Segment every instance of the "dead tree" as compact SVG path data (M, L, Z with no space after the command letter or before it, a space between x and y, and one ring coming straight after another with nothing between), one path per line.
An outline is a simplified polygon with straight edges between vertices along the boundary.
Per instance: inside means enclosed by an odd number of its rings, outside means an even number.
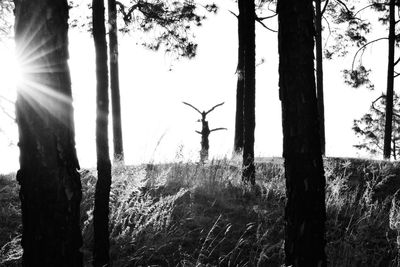
M227 130L227 128L221 128L223 127L212 129L211 131L209 128L208 121L206 120L206 116L215 109L215 108L224 104L224 102L221 103L214 106L209 110L206 112L207 111L200 112L200 110L195 107L187 102L183 102L183 104L187 105L195 110L201 115L201 119L198 120L198 122L202 122L202 128L201 132L196 130L195 132L201 135L201 143L200 158L200 162L204 163L204 162L208 160L209 142L209 137L210 133L215 131L222 130Z

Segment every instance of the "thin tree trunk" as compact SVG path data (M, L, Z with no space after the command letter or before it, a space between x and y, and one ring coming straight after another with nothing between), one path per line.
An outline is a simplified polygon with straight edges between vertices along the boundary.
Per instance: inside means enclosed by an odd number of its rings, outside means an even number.
M385 124L384 147L384 159L390 159L391 151L392 128L393 114L393 102L394 80L394 68L395 30L395 0L390 0L389 7L389 33L388 62L387 85L386 111Z
M285 171L287 201L285 211L286 226L285 231L285 260L287 266L304 267L327 266L326 257L324 250L325 244L325 222L326 218L325 203L325 182L319 134L318 115L314 71L314 61L313 57L314 41L313 9L312 0L278 0L278 13L279 31L278 35L279 57L279 75L280 97L282 104L283 152Z
M239 13L238 18L238 54L237 77L237 81L236 104L235 129L234 146L234 153L237 154L243 152L243 136L244 138L243 129L244 120L243 115L244 93L244 59L245 53L244 49L245 43L244 44L245 39L244 16L244 9L243 7L244 1L238 1Z
M118 49L118 38L117 17L116 0L108 0L108 16L110 28L109 33L109 43L110 65L110 79L112 111L113 129L114 160L115 161L122 161L122 163L124 159L123 144L122 130L121 113L120 93L119 82L119 67L118 60L119 56Z
M321 7L321 0L315 0L315 28L316 32L315 34L316 56L316 83L317 101L318 109L319 125L319 129L321 145L321 149L322 155L325 155L325 131L324 110L324 106L323 83L323 73L322 40L322 28L321 24L322 20Z
M393 159L396 160L396 141L394 140L392 140L393 148Z
M244 85L244 100L243 111L244 123L243 162L243 175L242 180L255 184L254 148L255 115L255 40L255 7L254 0L238 0L241 1L245 1L244 8L244 14L245 42Z
M20 192L23 232L22 230L23 266L73 266L82 266L80 218L81 184L78 171L79 167L75 147L75 137L70 74L68 64L68 4L66 0L55 0L51 1L37 0L24 1L15 0L15 36L16 48L23 73L24 81L20 82L17 89L16 114L19 132L20 168L17 174L17 180L21 186Z
M109 198L111 182L111 165L109 156L108 135L108 121L109 109L108 86L108 76L107 53L107 49L104 13L104 0L93 0L92 9L93 7L93 33L96 55L97 102L96 121L96 134L97 164L98 178L96 186L95 196L94 217L94 249L93 254L94 262L94 266L108 266L109 262L109 237L108 226L109 204Z

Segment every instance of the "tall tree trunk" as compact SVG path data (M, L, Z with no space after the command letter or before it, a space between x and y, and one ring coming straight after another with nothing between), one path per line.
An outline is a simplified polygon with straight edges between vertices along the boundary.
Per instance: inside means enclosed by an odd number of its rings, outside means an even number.
M386 110L385 124L384 147L384 159L390 159L391 151L392 128L393 118L393 102L394 80L394 70L395 36L395 6L396 0L390 0L389 7L389 32L388 63L387 77Z
M237 77L237 81L236 104L235 129L234 146L234 153L237 154L243 152L243 136L244 138L243 130L244 120L243 115L244 93L244 61L245 53L244 49L245 43L245 36L244 13L244 6L243 8L244 1L238 1L239 14L237 18L238 20L238 54Z
M325 155L325 131L324 110L324 106L323 83L323 72L322 41L322 28L321 24L322 20L321 7L321 0L315 0L315 26L316 34L315 32L316 55L316 84L317 100L319 123L319 129L322 155Z
M22 230L23 266L82 266L80 218L81 184L78 171L79 167L75 147L75 136L70 75L68 64L68 5L66 0L33 0L27 1L15 0L15 36L16 48L23 73L24 81L20 82L17 89L16 114L19 132L20 168L17 174L17 179L21 187L20 192L23 232Z
M109 237L108 226L109 204L109 198L111 182L111 165L109 156L108 135L108 121L109 109L108 86L108 76L107 53L107 49L104 13L104 0L93 0L92 9L93 7L93 33L96 56L97 102L96 131L97 164L98 178L95 193L94 220L94 266L108 266L109 262Z
M244 73L244 95L243 114L244 124L243 132L244 136L243 145L243 175L242 180L255 183L254 149L255 114L255 39L255 7L254 0L238 0L246 2L243 4L244 10L244 17L245 41L244 40L245 48Z
M119 67L118 60L119 56L118 49L118 38L117 17L116 0L108 0L108 16L110 28L109 33L109 43L110 65L110 81L112 110L113 130L114 159L114 161L124 161L123 142L122 133L121 110L120 96L119 79Z
M315 88L313 51L314 43L313 9L312 0L279 0L277 9L279 26L278 40L279 52L279 73L280 99L282 103L283 150L285 172L287 201L285 211L286 226L285 231L285 243L286 265L310 267L319 266L326 266L324 226L326 218L325 203L325 181L321 151L319 132L317 102Z

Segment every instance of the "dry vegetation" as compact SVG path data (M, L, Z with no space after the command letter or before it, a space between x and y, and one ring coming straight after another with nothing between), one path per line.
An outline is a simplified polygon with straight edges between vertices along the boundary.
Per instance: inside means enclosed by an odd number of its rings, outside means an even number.
M284 257L283 242L285 188L283 174L283 166L279 163L265 163L257 165L257 187L244 186L240 180L240 169L226 161L216 161L206 165L187 163L128 167L116 166L113 171L113 183L110 202L110 215L111 256L114 266L282 266ZM400 229L400 209L397 196L393 197L400 185L400 168L399 164L378 161L347 159L325 159L325 172L327 179L327 253L330 266L397 266L398 244L397 234ZM0 182L0 266L18 266L20 255L20 222L18 188L14 177L2 176ZM85 261L89 267L91 258L93 198L96 170L85 170L81 172L84 195L82 203L82 223Z

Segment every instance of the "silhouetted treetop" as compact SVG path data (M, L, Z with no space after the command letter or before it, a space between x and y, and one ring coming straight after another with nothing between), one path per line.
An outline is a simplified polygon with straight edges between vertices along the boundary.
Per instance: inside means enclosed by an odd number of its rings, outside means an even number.
M325 58L330 59L334 56L342 57L347 55L349 51L348 48L353 46L360 47L366 44L367 40L365 35L369 33L371 28L371 25L369 21L360 18L359 10L353 4L353 3L347 0L343 1L337 0L325 0L325 5L323 11L324 28L327 28L329 33L325 40L325 45L324 54ZM333 38L334 42L326 46L330 38ZM333 22L333 25L330 23Z
M145 33L152 31L153 35L142 42L142 45L152 50L158 51L162 46L167 53L173 53L177 58L182 57L193 58L196 54L197 45L194 41L194 35L192 31L192 27L197 27L202 25L202 21L206 19L206 13L216 13L218 8L215 4L210 4L202 5L198 4L193 1L175 1L168 0L164 1L156 0L133 0L129 1L118 1L117 4L125 24L119 31L128 32L134 29L139 30Z
M363 115L360 119L354 120L353 128L352 128L359 140L358 144L354 145L355 148L365 151L373 155L379 155L383 154L383 146L385 122L386 95L383 94L372 102L369 112ZM400 149L399 143L400 139L399 129L400 131L400 102L399 96L395 94L394 96L393 115L392 142L391 153L394 158L394 160L399 153Z
M122 0L116 1L118 12L118 28L120 32L134 36L138 43L154 51L163 50L177 59L183 57L192 58L196 55L197 45L193 31L194 28L202 26L203 21L207 18L207 14L215 14L218 9L217 5L211 2L207 4L202 5L193 0ZM86 0L70 0L69 3L72 13L69 21L71 27L82 29L91 32L92 26L90 10L92 7L90 2Z

